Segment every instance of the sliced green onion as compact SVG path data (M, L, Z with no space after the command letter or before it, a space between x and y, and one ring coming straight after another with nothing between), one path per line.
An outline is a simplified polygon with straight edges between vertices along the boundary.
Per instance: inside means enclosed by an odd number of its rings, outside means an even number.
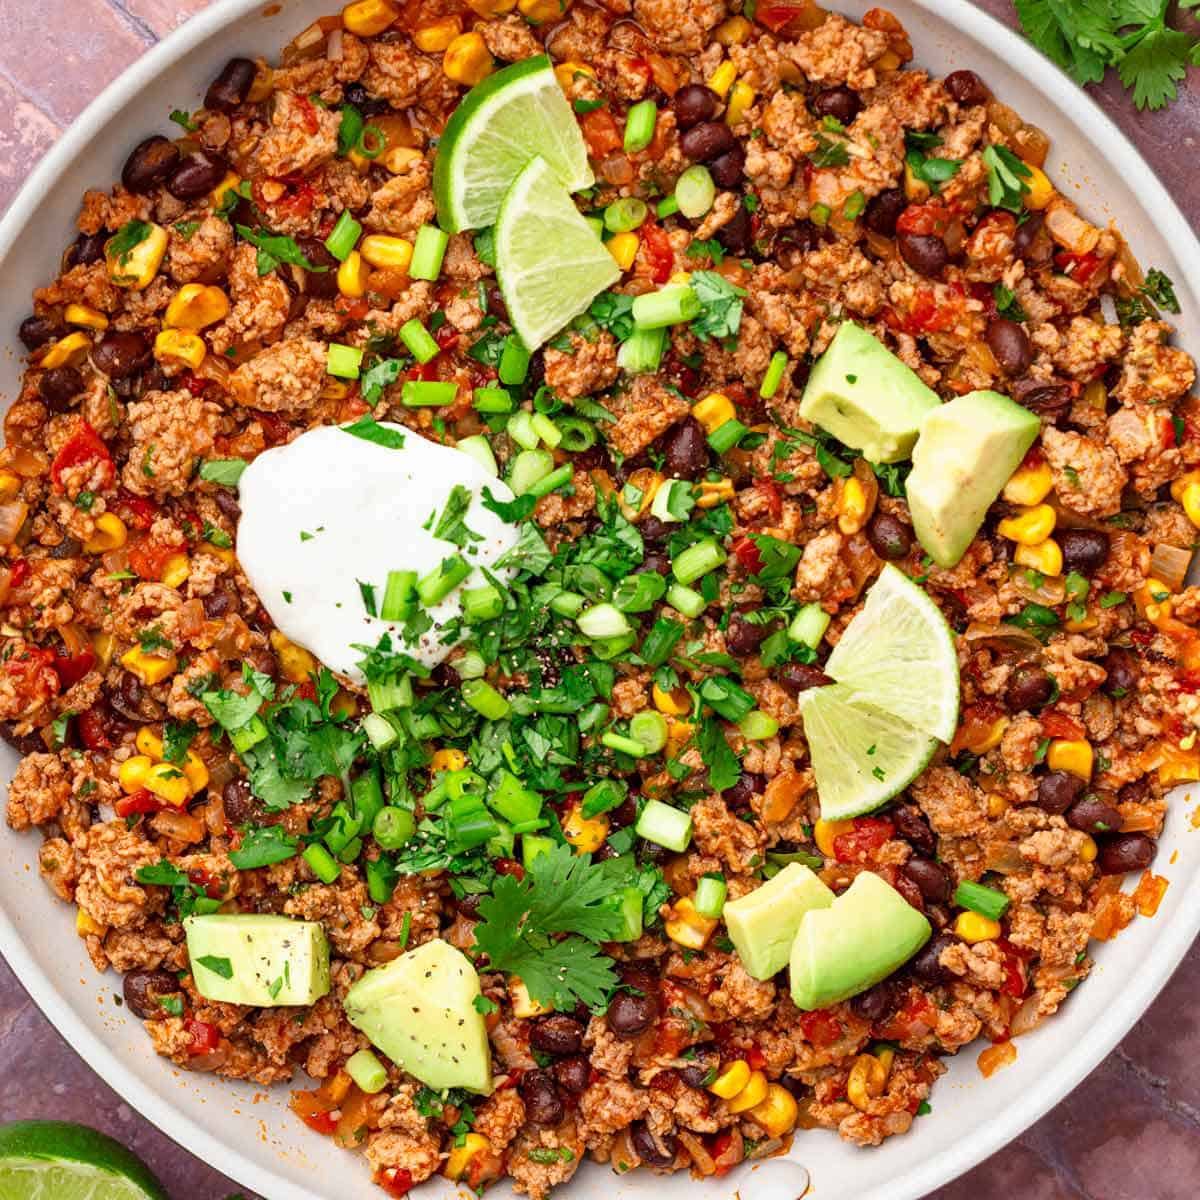
M418 318L412 318L399 329L399 337L418 362L424 364L435 358L441 352L437 342Z
M393 897L400 872L386 856L365 862L365 870L368 894L371 900L377 904L388 904Z
M515 334L510 334L505 341L497 367L498 376L502 384L516 386L524 383L527 376L531 357L531 353Z
M659 617L644 640L640 650L640 655L646 664L653 667L661 666L671 655L676 645L683 635L685 629L681 623L664 617Z
M727 721L738 722L754 709L754 697L725 675L713 675L705 679L700 688L700 697Z
M538 498L545 496L571 482L574 475L574 470L570 464L563 464L535 483L528 490L528 494Z
M543 798L538 792L525 786L520 779L509 771L505 770L500 773L498 781L489 798L489 803L499 815L515 825L520 825L534 820L540 816L543 806Z
M831 620L831 615L825 612L817 602L811 602L801 608L788 627L787 635L791 640L808 646L813 650L819 645Z
M673 560L672 571L677 581L682 584L689 585L726 562L727 552L712 538L706 538L685 549Z
M544 836L522 835L522 862L527 871L535 859L551 851L557 843L552 838Z
M413 700L413 693L411 680L407 674L402 674L367 682L368 697L375 713L385 713L411 707Z
M378 157L387 148L387 136L378 125L366 124L359 134L355 150L365 158L372 160Z
M512 491L518 496L526 494L541 480L548 476L554 469L553 459L549 452L541 449L524 450L515 457L510 466L507 480Z
M749 432L748 427L735 418L726 421L708 436L707 441L709 446L718 454L724 454L738 445L743 436Z
M370 712L362 719L362 726L373 748L378 751L383 751L395 744L399 737L398 731L385 716L376 712Z
M678 178L674 193L681 213L690 219L700 219L711 210L716 196L716 187L710 172L703 164L695 164L684 171Z
M413 814L407 810L395 807L385 807L376 815L372 827L372 835L383 850L397 850L415 835L416 825Z
M707 605L706 601L700 593L681 584L676 583L668 587L665 598L666 602L686 617L693 619L699 617Z
M534 412L531 421L531 426L542 441L551 449L557 448L562 439L562 434L553 420L545 414L540 412Z
M622 655L633 646L637 639L636 633L631 630L629 633L615 637L594 639L591 643L590 648L593 656L602 661L610 661Z
M466 589L462 593L462 601L464 617L468 624L481 623L498 617L504 611L504 598L499 588L490 583L479 587Z
M760 397L767 399L773 398L776 394L789 364L789 359L786 353L782 351L776 351L772 356L759 390Z
M510 704L503 695L483 679L465 680L461 687L461 693L464 700L470 707L488 720L499 720L506 716L510 710Z
M976 912L992 920L999 920L1009 908L1010 898L1001 891L973 882L965 880L958 884L952 901L956 906Z
M341 344L333 343L328 346L327 359L327 373L334 377L353 380L359 378L361 364L364 352L361 348L353 347Z
M407 380L403 383L401 397L402 405L409 407L441 407L453 404L457 395L457 384L453 382L442 382L414 380Z
M486 672L487 663L477 651L469 650L454 660L451 666L460 679L466 680L481 678Z
M369 1049L363 1048L354 1053L345 1063L345 1070L354 1082L364 1093L375 1094L383 1090L389 1080L387 1070L377 1056Z
M616 607L626 613L648 611L666 590L666 580L655 571L642 571L636 574L625 576L614 589L612 600Z
M606 778L600 780L587 789L581 800L581 813L584 818L591 818L618 807L627 799L628 787L622 779Z
M635 197L621 197L608 205L605 210L603 219L605 228L612 233L630 232L640 227L645 221L648 215L648 207L644 201Z
M723 874L713 872L705 874L698 880L693 902L696 913L705 918L718 919L722 914L727 892L727 884Z
M413 279L436 281L440 274L449 239L449 235L437 227L426 224L421 226L416 236L408 274Z
M417 572L410 570L393 570L388 573L383 600L380 610L380 618L386 621L403 621L409 618L415 610L417 602Z
M506 432L511 439L526 450L535 450L539 445L541 439L534 428L532 414L525 409L515 411L507 421Z
M662 200L656 207L656 214L660 219L664 219L679 212L680 210L678 201L673 193Z
M617 358L618 366L630 374L642 374L655 372L659 369L667 342L667 331L665 327L656 329L635 329L629 338L620 345Z
M653 100L646 99L632 105L627 112L623 146L625 152L629 154L637 153L647 148L653 139L657 120L657 108Z
M550 609L558 615L570 619L576 618L582 611L586 603L585 597L577 593L569 591L561 591L549 603Z
M559 447L563 450L573 453L585 451L595 444L597 436L594 426L584 419L572 416L559 416L555 423L560 435Z
M608 730L601 737L602 744L613 750L639 759L647 756L650 752L643 743L629 736L621 734L614 730Z
M580 631L590 638L609 638L620 637L630 632L630 625L624 614L611 603L600 603L592 606L580 614L576 621Z
M380 773L377 766L362 772L351 781L351 790L352 810L361 830L370 827L379 811L385 806Z
M699 315L702 305L697 294L688 284L678 284L665 287L655 292L646 293L635 298L632 305L632 314L637 327L644 330L655 329L689 322Z
M843 207L843 217L848 220L855 220L865 210L866 204L864 193L860 190L856 190L847 198Z
M439 602L464 581L471 572L472 567L461 555L455 554L449 556L434 569L419 580L416 586L418 596L424 607L430 607Z
M473 396L473 404L477 412L485 414L499 414L512 412L514 404L513 397L506 389L498 387L479 387L474 389Z
M341 867L327 849L321 845L314 843L305 848L302 856L310 868L320 881L325 884L331 884L339 878L341 871Z
M635 833L643 839L679 853L685 852L690 842L692 833L692 820L688 813L655 799L650 799L646 804L635 826Z
M755 709L745 715L738 723L739 729L746 739L752 741L760 741L769 739L777 734L779 727L778 721L760 710Z
M340 261L344 261L354 248L362 231L362 225L353 218L348 210L343 210L324 244L327 250Z
M823 203L818 203L811 206L809 214L809 218L813 223L819 227L823 227L828 223L831 213L829 206Z
M498 477L499 471L494 454L488 441L482 434L475 434L459 440L454 448L472 457L490 476Z
M648 753L656 753L662 750L667 741L668 729L665 717L660 713L652 709L648 709L639 712L630 719L629 733L632 738L643 745Z

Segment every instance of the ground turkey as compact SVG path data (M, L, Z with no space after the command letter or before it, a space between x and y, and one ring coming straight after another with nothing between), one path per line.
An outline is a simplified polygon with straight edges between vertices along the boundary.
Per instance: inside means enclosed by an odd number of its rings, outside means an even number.
M187 489L199 460L210 454L220 415L218 406L185 390L167 392L150 392L141 400L129 405L127 416L132 440L127 461L122 471L122 483L132 493L161 500L165 497L182 495Z

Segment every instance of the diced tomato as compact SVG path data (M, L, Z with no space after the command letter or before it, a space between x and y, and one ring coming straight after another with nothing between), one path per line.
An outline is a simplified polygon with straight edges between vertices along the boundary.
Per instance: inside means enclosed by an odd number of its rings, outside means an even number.
M839 1019L828 1009L818 1009L804 1014L799 1022L802 1033L808 1041L819 1048L825 1048L837 1042L843 1035L843 1027Z
M665 230L653 222L646 222L639 230L642 241L642 250L651 269L651 278L655 283L665 284L669 279L674 267L674 252L669 236Z
M114 810L117 816L124 818L134 815L158 813L163 810L166 806L162 800L146 789L141 789L132 794L123 796L114 803Z
M214 878L205 868L193 868L188 871L189 881L197 887L201 888L209 899L219 899L223 897L225 889L221 882Z
M187 1052L194 1056L209 1053L216 1050L220 1043L221 1033L215 1025L192 1018L185 1020L184 1030L191 1035L192 1043Z
M402 1168L386 1168L376 1176L375 1181L385 1192L394 1197L403 1197L412 1189L413 1183L411 1172Z
M302 683L295 685L293 699L306 700L316 703L318 698L315 684L310 678Z
M452 326L448 324L444 324L437 331L435 335L435 340L440 350L444 352L453 348L457 343L460 336L457 330Z
M1027 989L1027 981L1022 952L1005 939L997 939L997 944L1003 955L1003 966L1006 976L1000 990L1017 999L1023 998Z
M319 124L314 105L307 95L295 94L293 99L300 113L302 122L307 133L314 136L319 130Z
M85 676L92 668L96 660L95 654L91 647L86 645L73 655L67 654L65 646L57 646L52 665L58 676L63 689L69 688Z
M1044 735L1052 738L1079 739L1083 738L1086 732L1083 726L1077 721L1066 714L1052 710L1047 712L1043 712L1039 717Z
M508 858L501 858L494 862L495 869L498 874L511 876L519 881L524 879L525 875L525 871L523 866L515 860Z
M877 1035L884 1039L899 1041L920 1037L929 1032L936 1025L936 1011L927 997L921 992L911 993L904 1006L883 1025L876 1030Z
M803 26L799 23L801 18L812 12L814 6L804 3L777 3L758 6L755 15L756 20L777 35L785 32L798 34L803 31ZM788 28L794 21L797 25L793 30Z
M940 236L945 233L950 221L950 214L943 205L936 203L910 204L899 216L896 227L898 232L914 235L933 235Z
M43 702L58 693L61 685L52 664L53 652L44 648L27 648L23 653L8 660L4 665L5 672L13 678L15 689L25 703L31 705Z
M30 578L31 570L28 560L21 557L12 561L10 569L10 588L19 588Z
M148 581L157 581L161 579L168 560L186 548L185 543L170 543L164 544L150 541L147 537L141 537L130 540L128 554L129 567L142 579Z
M58 452L51 466L51 476L56 490L63 491L62 473L78 465L94 463L103 468L106 477L105 484L111 483L115 475L115 468L108 450L91 425L80 417L75 432Z
M197 397L202 395L207 385L207 380L190 372L188 372L181 377L181 383L192 395Z
M767 507L768 511L773 519L778 519L782 514L782 497L778 485L771 477L761 477L756 480L754 485Z
M606 108L598 108L584 115L580 123L590 158L599 161L622 148L623 138L610 111Z
M305 1124L316 1132L325 1136L331 1135L335 1132L338 1120L335 1109L330 1111L306 1113L302 1117Z
M1054 265L1062 273L1068 275L1077 283L1084 285L1089 281L1099 268L1101 264L1100 258L1093 253L1079 254L1067 251L1060 251L1054 255Z
M868 862L879 848L894 835L895 827L891 821L885 818L854 818L854 830L834 837L834 853L837 862Z
M752 1046L746 1050L744 1056L747 1063L753 1070L761 1070L766 1064L766 1058L762 1051L756 1046Z
M93 707L79 714L77 721L77 728L84 747L89 750L98 750L111 749L113 744L108 732L103 710L98 707Z
M756 574L761 571L763 566L759 549L757 545L751 537L744 536L735 540L732 546L733 553L743 569L751 574Z
M159 514L159 506L149 499L135 495L122 488L118 494L117 505L118 513L127 524L144 531L149 529Z

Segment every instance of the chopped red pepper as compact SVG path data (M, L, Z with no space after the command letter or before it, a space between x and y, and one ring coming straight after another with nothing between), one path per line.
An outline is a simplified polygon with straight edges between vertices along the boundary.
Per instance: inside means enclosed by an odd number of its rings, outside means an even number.
M26 703L35 704L43 702L60 691L61 684L52 664L53 652L45 648L27 648L23 653L8 660L4 665L5 672L14 678L14 688Z
M142 579L148 581L161 581L168 559L184 551L186 547L184 543L172 543L164 544L151 541L143 536L129 542L128 559L130 568Z
M494 862L495 869L498 874L511 876L519 881L524 879L525 875L525 871L523 866L515 860L508 858L501 858Z
M135 495L122 488L118 494L117 506L119 514L126 523L144 531L149 529L159 514L159 506L149 499Z
M386 1168L377 1175L375 1182L388 1194L395 1197L403 1197L413 1188L413 1179L410 1171L402 1168Z
M854 830L834 837L834 855L838 862L857 862L862 863L870 861L876 851L894 835L895 827L891 821L885 818L854 818Z
M607 108L599 108L585 114L580 123L589 156L598 162L621 148L624 141L614 118Z
M896 226L898 232L914 235L933 235L940 236L945 233L950 221L950 214L943 205L934 203L908 205L901 213Z
M754 485L767 507L769 513L773 519L779 519L782 514L782 496L778 486L774 480L768 477L761 477L756 480Z
M95 463L102 467L106 476L104 484L110 484L115 476L115 468L108 450L91 425L80 417L76 431L63 446L55 457L51 466L51 477L56 490L63 491L62 475L66 471L81 464Z
M114 810L117 816L124 818L135 815L157 813L167 807L163 801L148 790L143 788L132 794L123 796L114 803Z
M1044 735L1052 738L1079 739L1083 738L1086 732L1083 726L1073 718L1063 713L1053 710L1040 714L1039 719Z
M85 646L73 655L67 654L65 646L57 646L55 652L55 656L51 664L58 675L60 683L63 689L69 688L85 676L92 668L96 660L95 654L90 646Z
M742 568L750 574L756 574L761 571L763 566L759 547L751 537L744 536L735 540L732 546L732 551Z
M828 1047L838 1041L843 1035L843 1027L839 1019L828 1009L818 1009L802 1015L799 1022L804 1037L812 1044L820 1048Z
M651 278L655 283L665 284L669 279L674 267L674 252L669 236L665 230L653 222L646 222L639 231L642 241L642 251L651 270Z
M97 706L80 713L77 719L77 728L84 747L89 750L98 750L113 749L113 744L108 731L103 709Z
M221 1037L219 1029L210 1023L191 1018L185 1020L184 1029L192 1037L192 1043L187 1051L194 1056L214 1052L219 1045Z
M1069 276L1074 282L1084 285L1088 282L1100 267L1101 261L1098 256L1090 252L1082 254L1066 251L1060 251L1054 255L1054 265L1060 272Z
M21 557L12 561L10 569L10 588L18 588L30 578L31 570L28 560Z

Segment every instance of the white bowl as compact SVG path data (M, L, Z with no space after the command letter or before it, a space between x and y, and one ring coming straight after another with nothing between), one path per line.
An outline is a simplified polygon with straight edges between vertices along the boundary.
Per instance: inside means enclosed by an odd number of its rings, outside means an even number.
M798 1134L791 1157L810 1171L814 1198L913 1200L957 1176L1014 1138L1071 1090L1116 1046L1160 990L1200 930L1200 870L1182 793L1173 804L1154 867L1172 882L1155 920L1137 920L1115 942L1098 947L1096 970L1056 1017L1019 1042L1017 1062L985 1082L976 1069L977 1048L956 1056L932 1095L933 1113L919 1119L913 1131L871 1151L856 1150L826 1130ZM176 1069L153 1053L139 1022L115 1003L118 979L97 977L75 933L70 912L36 876L37 836L0 834L0 950L49 1019L96 1071L138 1110L193 1153L271 1200L324 1200L377 1197L362 1159L308 1130L286 1110L287 1088L272 1093ZM53 278L61 249L71 240L79 199L86 186L109 188L131 146L153 130L171 131L165 116L177 105L197 106L208 83L231 54L273 54L307 23L330 8L329 0L294 0L262 10L257 0L219 0L148 53L95 100L39 165L0 224L0 259L6 284L0 296L0 330L13 331L29 310L30 291ZM1095 104L1019 37L964 0L895 0L889 5L912 35L918 63L939 74L966 67L977 70L1000 97L1052 135L1051 174L1094 220L1116 220L1143 264L1160 266L1175 280L1184 311L1179 323L1184 346L1200 348L1196 281L1200 280L1200 244L1144 160ZM689 1176L617 1175L591 1166L570 1185L575 1197L663 1195L682 1200L697 1190ZM791 1200L803 1191L803 1173L776 1159L707 1185L707 1193L764 1200ZM22 363L12 342L0 364L0 393L15 397ZM834 6L858 18L869 5L856 0L836 0ZM9 779L17 756L0 748L0 771Z

